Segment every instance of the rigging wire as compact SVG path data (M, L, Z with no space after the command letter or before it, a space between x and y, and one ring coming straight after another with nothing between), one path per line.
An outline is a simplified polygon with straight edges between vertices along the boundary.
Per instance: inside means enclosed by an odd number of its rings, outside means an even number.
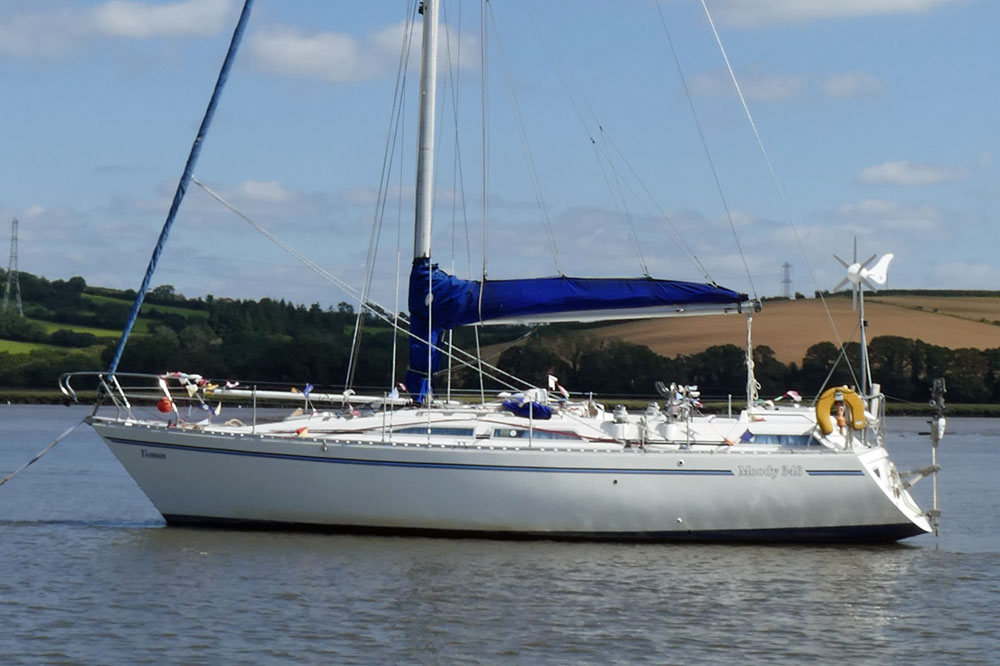
M464 234L468 275L472 275L472 258L470 230L465 194L464 173L461 157L459 125L459 107L458 98L459 88L458 73L461 69L462 6L459 2L457 20L455 58L452 57L450 29L445 31L445 41L450 87L454 128L454 162L452 194L452 224L451 245L452 273L454 274L456 255L455 239L457 226L455 222L457 215L456 204L460 201ZM474 326L473 331L476 350L476 359L480 356L480 345L479 328ZM485 403L485 387L481 371L479 377L481 403ZM448 23L447 5L444 6L445 23ZM451 368L449 364L449 386L451 379ZM449 332L449 346L453 337Z
M731 230L742 262L744 267L751 291L756 300L757 294L745 255L742 248L729 205L726 199L716 167L712 156L685 77L673 41L670 31L659 0L656 1L658 11L677 70L704 150Z
M678 230L669 214L662 208L622 151L603 127L600 127L602 137L614 150L618 157L628 169L652 204L657 209L659 216L647 207L647 211L666 235L671 238L702 275L706 281L715 284L715 280L693 250L684 239L683 235ZM630 190L638 202L642 200L630 187ZM667 223L667 227L663 226L661 219Z
M416 3L407 15L397 70L394 94L390 115L390 127L396 126L386 139L375 209L371 225L371 230L366 260L363 284L359 300L359 307L355 324L345 383L345 391L353 385L357 365L356 360L359 353L365 318L365 303L371 288L388 193L388 181L396 152L395 146L400 134L399 128L402 121L403 102L407 79L406 75L415 22Z
M486 6L489 12L489 17L495 29L497 50L500 56L508 92L510 96L519 137L521 141L527 164L527 170L537 204L541 212L557 274L561 276L565 275L561 265L558 248L550 217L542 192L541 184L528 138L527 131L517 98L511 73L504 48L499 36L495 15L492 8L492 4L487 2Z
M605 147L603 153L597 148L598 142L593 136L598 133L602 139L601 144L609 144L646 196L659 215L652 214L648 205L644 206L651 217L691 264L699 271L708 282L715 282L710 274L677 228L672 219L654 197L643 179L632 166L598 118L573 70L566 62L565 58L560 57L548 47L556 41L553 31L541 15L533 15L531 7L521 0L525 15L539 38L539 42L551 62L555 73L575 114L595 151L596 158L609 192L615 201L615 195L605 168L605 162L618 178L620 172L615 166L614 156ZM578 96L597 131L592 129L577 101ZM628 186L637 201L642 201L632 187ZM640 261L644 262L639 251ZM633 228L631 235L636 236ZM624 216L619 209L618 214Z
M390 375L392 391L397 389L397 379L398 350L400 327L400 304L402 253L402 241L403 199L402 195L404 178L401 158L400 158L398 174L396 222L396 245L394 277L394 300L392 328L393 332ZM396 130L399 136L399 145L405 145L405 118L406 96L400 94L400 117ZM412 37L412 24L416 19L412 19L410 28L405 31L407 37L402 48L409 54Z
M360 299L360 291L329 272L273 234L192 175L191 181L221 204L246 222L250 226L315 273L335 286L350 297L356 299ZM451 355L449 351L431 343L426 339L409 330L404 330L398 321L408 324L410 319L401 313L392 317L385 314L387 310L369 297L364 304L372 314L402 333L444 354ZM483 372L484 376L512 389L516 388L516 383L531 388L530 383L488 363L483 363ZM455 360L464 366L475 369L476 358L470 353L456 347Z
M488 59L488 32L486 28L486 10L483 2L480 6L480 75L481 87L480 92L481 138L482 220L482 279L485 283L488 273L489 204L489 180L488 176L489 158L489 143L488 139L489 123L489 69L487 65ZM479 307L481 312L482 298L480 293Z
M629 238L633 242L635 250L643 275L647 277L651 277L644 255L642 251L640 241L634 225L632 217L629 213L622 187L622 183L621 172L617 169L613 169L615 180L616 188L623 207L622 214L626 222L626 227Z
M792 230L795 239L821 302L839 346L843 349L844 344L822 291L819 287L817 279L790 211L788 204L749 108L748 104L737 79L712 17L705 0L701 0L702 6L725 63L732 82L740 100L775 188L787 221Z
M489 147L488 135L489 127L489 69L487 65L488 61L488 32L486 22L486 12L485 3L480 3L480 80L481 152L482 160L481 167L482 189L482 247L481 284L485 286L488 275L488 263L489 213L489 191L488 187ZM477 301L477 307L480 320L482 319L483 290L481 287ZM482 364L481 350L479 346L478 332L476 338L476 355L477 363ZM485 402L485 391L482 398Z

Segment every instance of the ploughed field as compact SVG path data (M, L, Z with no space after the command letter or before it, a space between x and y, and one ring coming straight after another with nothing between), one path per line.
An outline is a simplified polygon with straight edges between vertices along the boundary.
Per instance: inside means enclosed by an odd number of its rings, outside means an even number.
M889 335L922 340L930 344L954 349L965 348L988 349L1000 347L1000 297L959 297L904 295L866 295L865 307L869 339ZM820 342L859 341L857 313L853 311L850 298L836 297L826 299L829 318L820 299L765 302L762 311L753 316L753 343L770 347L779 361L800 363L809 347ZM700 352L714 345L732 344L746 346L745 317L731 315L645 320L618 324L592 329L594 336L612 337L647 346L659 354L669 357Z

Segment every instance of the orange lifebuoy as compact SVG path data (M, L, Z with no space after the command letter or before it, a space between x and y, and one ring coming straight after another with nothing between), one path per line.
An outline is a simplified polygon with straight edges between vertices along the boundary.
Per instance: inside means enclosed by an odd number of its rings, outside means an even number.
M828 389L822 393L817 402L815 407L817 424L823 434L831 434L834 429L834 424L831 420L831 409L835 402L839 404L836 425L842 428L849 424L853 430L863 430L867 425L864 406L862 399L856 392L845 386ZM850 421L846 419L844 413L845 406L850 412Z

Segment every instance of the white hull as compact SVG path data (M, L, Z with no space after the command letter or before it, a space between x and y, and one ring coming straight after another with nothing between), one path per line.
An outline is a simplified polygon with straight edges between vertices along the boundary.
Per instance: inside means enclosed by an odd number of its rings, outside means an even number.
M822 447L785 448L744 445L708 447L591 445L580 449L552 448L566 444L499 446L494 442L388 444L329 435L315 438L258 433L221 427L202 430L93 418L93 426L167 521L178 524L248 524L335 530L521 537L638 539L890 541L931 531L926 519L900 484L882 447L837 451Z

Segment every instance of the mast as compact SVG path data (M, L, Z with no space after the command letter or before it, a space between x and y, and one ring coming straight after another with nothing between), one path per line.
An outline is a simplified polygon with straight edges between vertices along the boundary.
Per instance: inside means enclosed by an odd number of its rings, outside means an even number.
M422 4L423 24L422 55L418 136L418 155L416 185L416 200L414 254L414 259L430 258L433 187L436 88L437 70L438 16L438 0L425 0Z

